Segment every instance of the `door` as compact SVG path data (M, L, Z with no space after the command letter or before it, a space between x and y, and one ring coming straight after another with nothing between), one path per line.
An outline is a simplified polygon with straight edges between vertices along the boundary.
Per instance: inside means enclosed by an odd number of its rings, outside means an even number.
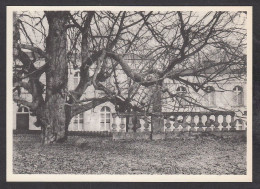
M16 122L17 130L29 130L29 113L17 113L17 117Z

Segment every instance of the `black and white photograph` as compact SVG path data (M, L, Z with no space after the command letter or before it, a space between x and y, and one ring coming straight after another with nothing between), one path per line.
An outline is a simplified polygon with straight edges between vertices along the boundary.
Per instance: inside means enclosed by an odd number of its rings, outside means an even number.
M252 7L188 7L123 7L24 7L7 7L7 115L7 180L12 181L104 181L197 182L223 181L228 182L252 182Z

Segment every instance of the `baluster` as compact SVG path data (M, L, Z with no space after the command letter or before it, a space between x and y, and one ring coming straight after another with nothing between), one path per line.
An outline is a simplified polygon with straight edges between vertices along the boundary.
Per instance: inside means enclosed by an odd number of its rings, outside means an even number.
M144 130L145 132L149 132L149 125L148 120L146 115L144 118L145 123L144 124Z
M232 114L231 116L230 127L231 125L230 131L236 131L236 125L234 120L234 116Z
M206 127L210 127L211 126L210 115L206 115L207 117L207 121L206 119L205 125Z
M141 132L141 128L140 117L137 117L136 130L136 132Z
M211 124L210 115L207 115L207 119L205 123L206 128L207 127L205 131L209 132L212 131L211 126Z
M188 131L188 127L187 120L188 116L183 116L183 121L182 125L183 129L182 130L183 132L187 132Z
M223 119L222 126L223 126L222 131L228 131L228 127L227 129L228 124L226 120L227 115L223 115Z
M247 130L247 121L243 121L242 123L244 130Z
M170 132L171 130L171 128L170 117L167 117L166 124L165 123L166 131L166 132Z
M116 117L116 113L113 113L112 115L113 119L112 128L112 132L116 132L117 130Z
M220 129L218 128L220 124L218 121L218 115L213 115L215 116L214 127L215 125L214 131L220 131Z
M121 116L120 130L120 132L125 132L125 125L124 121L125 117Z
M196 132L195 126L196 126L194 118L195 118L195 114L194 116L191 116L191 120L190 127L191 125L190 131L192 132Z
M180 124L179 125L178 119L178 115L176 115L175 118L175 120L173 124L174 130L172 131L177 132L179 132L179 128L178 128Z
M202 132L205 130L201 127L204 127L204 125L202 121L202 115L199 115L199 121L197 125L199 128L197 130L198 132Z
M129 119L128 128L128 132L133 132L133 128L134 126L132 121L132 117L130 114Z

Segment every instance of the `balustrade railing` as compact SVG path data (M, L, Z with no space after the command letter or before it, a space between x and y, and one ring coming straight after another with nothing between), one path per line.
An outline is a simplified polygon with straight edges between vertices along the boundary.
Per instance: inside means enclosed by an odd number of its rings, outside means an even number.
M142 115L138 114L121 114L113 113L112 116L112 132L147 132L151 131L151 121L149 120L149 116ZM129 119L128 124L126 123L127 118ZM136 123L134 123L133 119L136 119ZM127 127L128 129L125 128Z
M218 111L214 112L164 112L159 114L153 113L119 113L121 114L113 113L112 115L113 119L112 120L112 133L151 133L152 129L152 116L161 116L164 129L165 133L191 132L216 132L220 131L224 132L235 131L237 130L237 122L235 118L235 113L226 111Z

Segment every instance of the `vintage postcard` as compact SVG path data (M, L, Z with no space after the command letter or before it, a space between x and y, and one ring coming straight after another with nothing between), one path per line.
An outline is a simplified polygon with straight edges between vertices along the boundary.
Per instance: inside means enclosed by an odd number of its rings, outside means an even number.
M252 7L246 6L229 7L211 6L156 7L142 6L72 6L47 7L31 6L8 6L7 11L7 167L7 181L70 181L167 182L252 182Z

